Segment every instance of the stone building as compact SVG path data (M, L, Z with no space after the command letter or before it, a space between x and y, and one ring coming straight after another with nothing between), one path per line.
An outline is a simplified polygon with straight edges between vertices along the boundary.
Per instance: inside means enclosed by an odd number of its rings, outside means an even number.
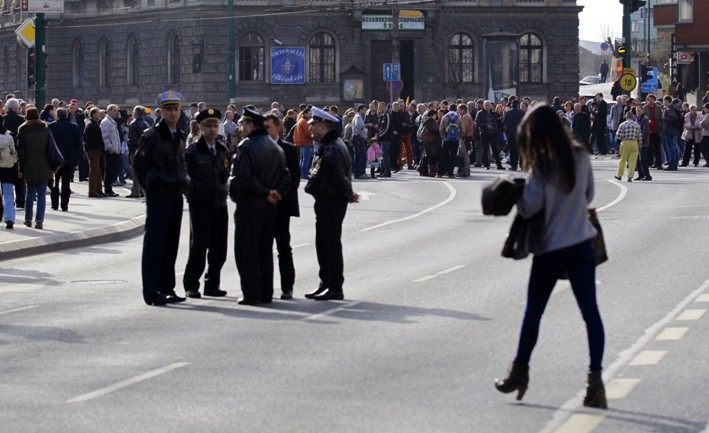
M557 95L567 99L577 95L579 75L578 7L575 0L432 0L428 1L294 0L233 0L236 102L263 105L275 100L290 106L303 102L318 104L347 104L374 99L389 100L383 76L385 65L398 55L401 68L401 97L423 101L445 98L499 97L510 92L547 100ZM229 23L226 0L65 0L64 14L47 16L47 97L125 105L152 104L155 96L168 87L181 90L187 101L203 101L221 106L228 101ZM26 50L18 46L13 30L28 16L19 12L19 1L1 0L0 45L3 55L0 79L3 93L13 92L27 99ZM398 53L392 51L392 8L401 7Z

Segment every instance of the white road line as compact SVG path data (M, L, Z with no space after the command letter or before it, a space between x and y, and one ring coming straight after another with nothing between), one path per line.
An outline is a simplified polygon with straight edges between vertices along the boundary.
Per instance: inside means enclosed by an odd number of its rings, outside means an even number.
M618 370L628 363L646 344L652 340L659 330L664 328L690 304L701 294L705 292L709 287L709 280L706 280L701 286L679 302L675 308L664 317L645 330L642 336L627 349L623 351L619 354L618 359L605 370L603 375L606 382L614 376ZM553 432L567 420L575 410L582 405L583 398L585 391L581 390L577 395L566 402L553 414L551 419L540 433L549 433Z
M607 399L621 399L626 397L641 381L641 379L633 378L616 378L605 384L606 395Z
M22 311L38 307L38 305L29 305L31 306L27 306L13 309L1 312L0 311L0 315L8 314L10 313Z
M653 365L657 365L664 357L669 351L657 350L646 350L639 353L628 365L632 366Z
M456 191L449 182L441 182L449 189L450 193L447 199L440 203L415 214L402 218L395 220L389 221L370 227L362 229L361 231L364 232L372 230L405 221L416 218L420 216L430 212L436 209L445 205L454 199L456 195Z
M677 317L677 321L691 321L698 320L706 313L707 309L688 309L683 311L681 315Z
M308 243L302 243L304 244L300 244L292 246L292 249L300 248L311 245Z
M702 294L697 298L695 302L709 302L709 294Z
M361 301L352 301L334 308L315 314L306 317L302 320L317 320L348 308L351 308L363 302Z
M606 180L609 182L619 187L621 190L617 198L612 201L603 207L597 208L597 212L600 212L610 208L617 204L621 201L627 196L628 191L628 187L613 180Z
M447 274L466 267L466 265L457 265L452 267L441 271L436 274L438 275L442 275Z
M438 275L429 275L422 277L412 281L415 283L419 283L431 280L438 277Z
M590 433L603 421L605 417L601 416L585 414L574 414L565 421L554 433Z
M682 339L690 329L686 327L668 327L663 330L655 339L657 341L674 341Z
M103 396L112 392L149 379L190 364L187 362L178 362L134 377L83 395L70 399L66 403L84 402L95 398Z

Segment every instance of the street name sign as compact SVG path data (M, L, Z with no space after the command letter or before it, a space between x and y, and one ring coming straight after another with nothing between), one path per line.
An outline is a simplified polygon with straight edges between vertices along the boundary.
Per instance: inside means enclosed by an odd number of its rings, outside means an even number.
M35 13L58 14L64 13L64 0L21 0L21 12Z

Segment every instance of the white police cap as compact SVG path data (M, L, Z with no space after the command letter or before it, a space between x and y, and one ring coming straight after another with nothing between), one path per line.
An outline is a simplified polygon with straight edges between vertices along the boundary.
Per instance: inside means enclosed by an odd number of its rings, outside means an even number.
M317 107L313 106L312 109L312 118L308 121L308 125L318 121L326 121L335 124L339 123L339 119L335 116Z

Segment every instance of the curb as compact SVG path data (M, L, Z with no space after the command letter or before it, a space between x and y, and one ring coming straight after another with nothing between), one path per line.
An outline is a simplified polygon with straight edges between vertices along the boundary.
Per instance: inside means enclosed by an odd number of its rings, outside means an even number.
M143 232L145 223L145 214L113 225L81 231L53 235L44 237L21 240L0 245L0 260L5 260L36 255L68 249L124 240L138 235Z

